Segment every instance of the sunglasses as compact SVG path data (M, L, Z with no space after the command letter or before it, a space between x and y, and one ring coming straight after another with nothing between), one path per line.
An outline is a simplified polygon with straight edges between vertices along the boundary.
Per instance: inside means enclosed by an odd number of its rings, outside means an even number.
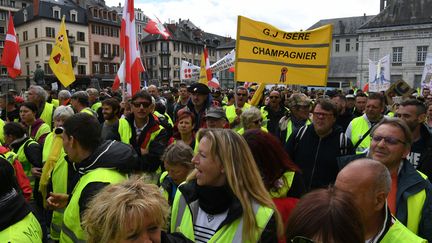
M281 97L275 96L269 96L270 99L277 99Z
M235 95L240 96L247 97L247 94L238 93Z
M140 108L142 106L143 108L147 108L153 103L149 102L132 102L132 105L136 108Z
M393 145L397 145L399 143L404 144L406 143L396 138L392 137L386 137L375 135L371 137L373 141L378 143L382 141L383 139L385 143L386 144Z

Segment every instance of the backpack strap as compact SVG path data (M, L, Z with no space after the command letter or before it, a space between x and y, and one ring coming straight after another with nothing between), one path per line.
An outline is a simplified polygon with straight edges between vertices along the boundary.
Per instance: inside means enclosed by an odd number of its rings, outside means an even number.
M298 131L295 138L294 145L294 151L296 151L298 147L299 143L304 135L307 129L307 125L305 125L301 127Z

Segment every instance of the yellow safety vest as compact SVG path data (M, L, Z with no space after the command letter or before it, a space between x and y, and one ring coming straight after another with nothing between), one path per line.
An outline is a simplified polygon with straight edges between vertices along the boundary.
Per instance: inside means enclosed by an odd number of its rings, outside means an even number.
M389 229L380 242L381 243L391 243L398 242L421 243L425 243L428 241L426 240L421 238L412 232L408 229L400 222L395 218L393 218L394 223L393 224Z
M86 113L93 116L97 118L98 117L96 112L91 109L92 108L87 107L83 109L79 112L82 113Z
M230 124L233 123L237 115L236 112L236 108L234 104L233 105L227 106L225 110L227 118ZM241 107L242 112L243 112L251 107L251 105L247 103L246 102L242 108ZM235 126L237 127L231 128L232 129L236 131L240 130L241 126L239 125Z
M245 131L243 127L241 128L236 132L241 135L242 135L246 132ZM266 127L264 126L262 126L261 129L261 131L268 133L268 131Z
M52 128L52 122L54 107L54 105L47 102L46 102L43 110L40 116L40 120L41 119L50 127L50 131Z
M291 118L288 122L286 130L287 131L285 141L287 142L293 131L293 125L291 120ZM306 122L305 126L306 124L306 126L311 124L311 122L309 119Z
M415 194L408 197L407 202L407 223L406 227L416 234L418 233L419 224L421 220L422 213L426 199L426 193L425 189L424 189L419 192ZM421 172L417 171L425 180L427 180L427 176Z
M32 188L34 189L35 179L31 172L32 165L28 160L26 156L24 151L26 147L32 144L39 144L31 138L28 139L28 140L21 145L16 154L16 158L13 159L18 159L21 163L24 171L28 178L29 178Z
M97 102L95 103L91 106L91 108L92 110L97 113L98 109L102 107L102 103L101 102Z
M125 118L120 118L119 120L119 124L118 131L120 136L121 142L128 144L130 144L130 140L132 136L132 131L130 126L128 122ZM161 131L163 129L162 128L159 124L159 129L151 134L149 142L147 144L146 148L147 150L150 144Z
M195 241L194 234L194 230L191 211L179 189L177 192L173 203L170 228L171 228L171 232L181 232L184 236L193 241ZM221 242L248 242L243 237L243 217L240 217L229 224L225 225L218 230L208 242L208 243ZM255 238L250 242L256 242L260 239L262 232L275 211L269 207L262 206L255 202L252 202L252 208L255 215L258 231L254 232Z
M35 216L31 212L21 220L5 229L0 232L0 242L12 242L10 243L19 242L23 242L42 243L42 230L40 225Z
M31 137L36 141L40 140L39 139L42 135L47 134L51 132L51 130L50 126L49 126L45 123L43 123L38 129L34 137ZM32 132L31 130L31 126L29 126L28 133L29 136ZM41 145L43 145L42 143Z
M81 226L81 221L79 204L79 200L81 196L82 191L89 183L96 182L101 182L113 184L126 180L126 176L117 171L113 169L102 168L98 168L93 170L82 176L76 185L72 193L72 196L66 209L65 209L62 228L60 238L61 243L65 242L76 243L86 243L86 234L84 230Z
M351 140L353 145L356 145L359 140L363 138L363 136L370 128L369 124L368 123L363 116L361 116L352 120L351 125ZM356 149L356 154L360 154L365 152L370 146L371 138L369 133L366 138L363 139L363 140Z
M0 120L0 143L3 144L5 143L4 138L4 132L3 128L5 124L5 123L1 118Z
M161 175L159 179L159 183L161 186L159 188L162 194L162 195L167 201L167 203L169 199L169 195L168 191L165 190L165 188L163 188L162 184L165 179L168 175L168 172L166 171L164 171Z

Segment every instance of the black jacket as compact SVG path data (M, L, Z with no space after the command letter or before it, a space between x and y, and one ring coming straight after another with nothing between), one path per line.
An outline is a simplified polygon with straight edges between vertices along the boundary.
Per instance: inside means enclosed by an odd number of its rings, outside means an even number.
M162 129L153 141L149 141L148 153L144 155L141 154L141 145L145 140L150 138L152 132L158 130L160 125L158 120L152 115L149 115L149 119L148 123L141 133L137 142L136 135L136 131L134 125L134 117L132 113L130 116L126 118L131 128L132 134L130 141L129 141L138 156L139 160L139 166L137 169L141 171L153 172L157 170L160 166L164 167L163 166L161 159L160 159L167 145L169 138L165 129Z
M352 145L351 141L347 138L342 130L339 126L335 125L330 134L323 138L320 138L316 133L312 123L306 127L306 131L301 138L297 134L303 130L301 129L292 133L285 146L285 148L295 163L299 166L302 171L307 191L317 188L325 187L335 181L338 171L338 167L336 158L343 155L353 153ZM341 133L346 142L346 146L341 144Z
M137 156L129 145L116 141L107 140L102 143L88 158L79 163L71 162L67 156L66 160L68 163L68 194L71 194L75 186L83 175L84 175L88 172L97 168L108 168L115 169L123 173L131 173L138 165L138 161ZM80 196L79 203L81 214L86 208L87 204L91 198L95 195L104 187L109 183L97 182L91 182L83 190Z
M425 142L425 149L426 150L422 151L421 156L419 161L418 170L422 172L426 175L428 176L429 180L432 180L432 135L430 129L424 124L422 124L421 127L420 133Z
M219 226L218 230L223 226L231 223L242 216L243 210L240 201L235 197L234 197L230 206L228 210L227 217ZM273 215L270 219L262 233L259 242L267 243L268 242L278 242L277 231L275 216ZM198 200L198 196L197 194L196 187L197 185L195 180L190 182L181 184L177 189L180 190L188 205ZM198 215L192 215L193 218Z

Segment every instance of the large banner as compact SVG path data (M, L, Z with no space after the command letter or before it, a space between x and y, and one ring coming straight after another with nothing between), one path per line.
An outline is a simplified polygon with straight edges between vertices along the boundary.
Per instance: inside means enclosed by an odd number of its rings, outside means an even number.
M425 64L422 76L422 83L421 87L429 87L430 90L432 87L432 53L428 53L425 62Z
M326 86L330 55L330 49L332 41L332 25L326 25L316 29L298 32L286 32L266 23L259 22L239 15L238 20L236 50L235 81L254 82L269 84L298 84L305 85Z
M222 58L212 65L211 64L211 69L213 73L219 72L230 68L233 67L234 67L235 61L235 49L234 49L228 53Z
M186 61L182 61L180 69L180 78L182 81L189 80L194 81L198 81L200 74L200 67Z
M383 58L376 62L369 60L369 91L372 92L376 92L385 91L389 89L390 87L390 57L391 56L387 55L383 57Z

